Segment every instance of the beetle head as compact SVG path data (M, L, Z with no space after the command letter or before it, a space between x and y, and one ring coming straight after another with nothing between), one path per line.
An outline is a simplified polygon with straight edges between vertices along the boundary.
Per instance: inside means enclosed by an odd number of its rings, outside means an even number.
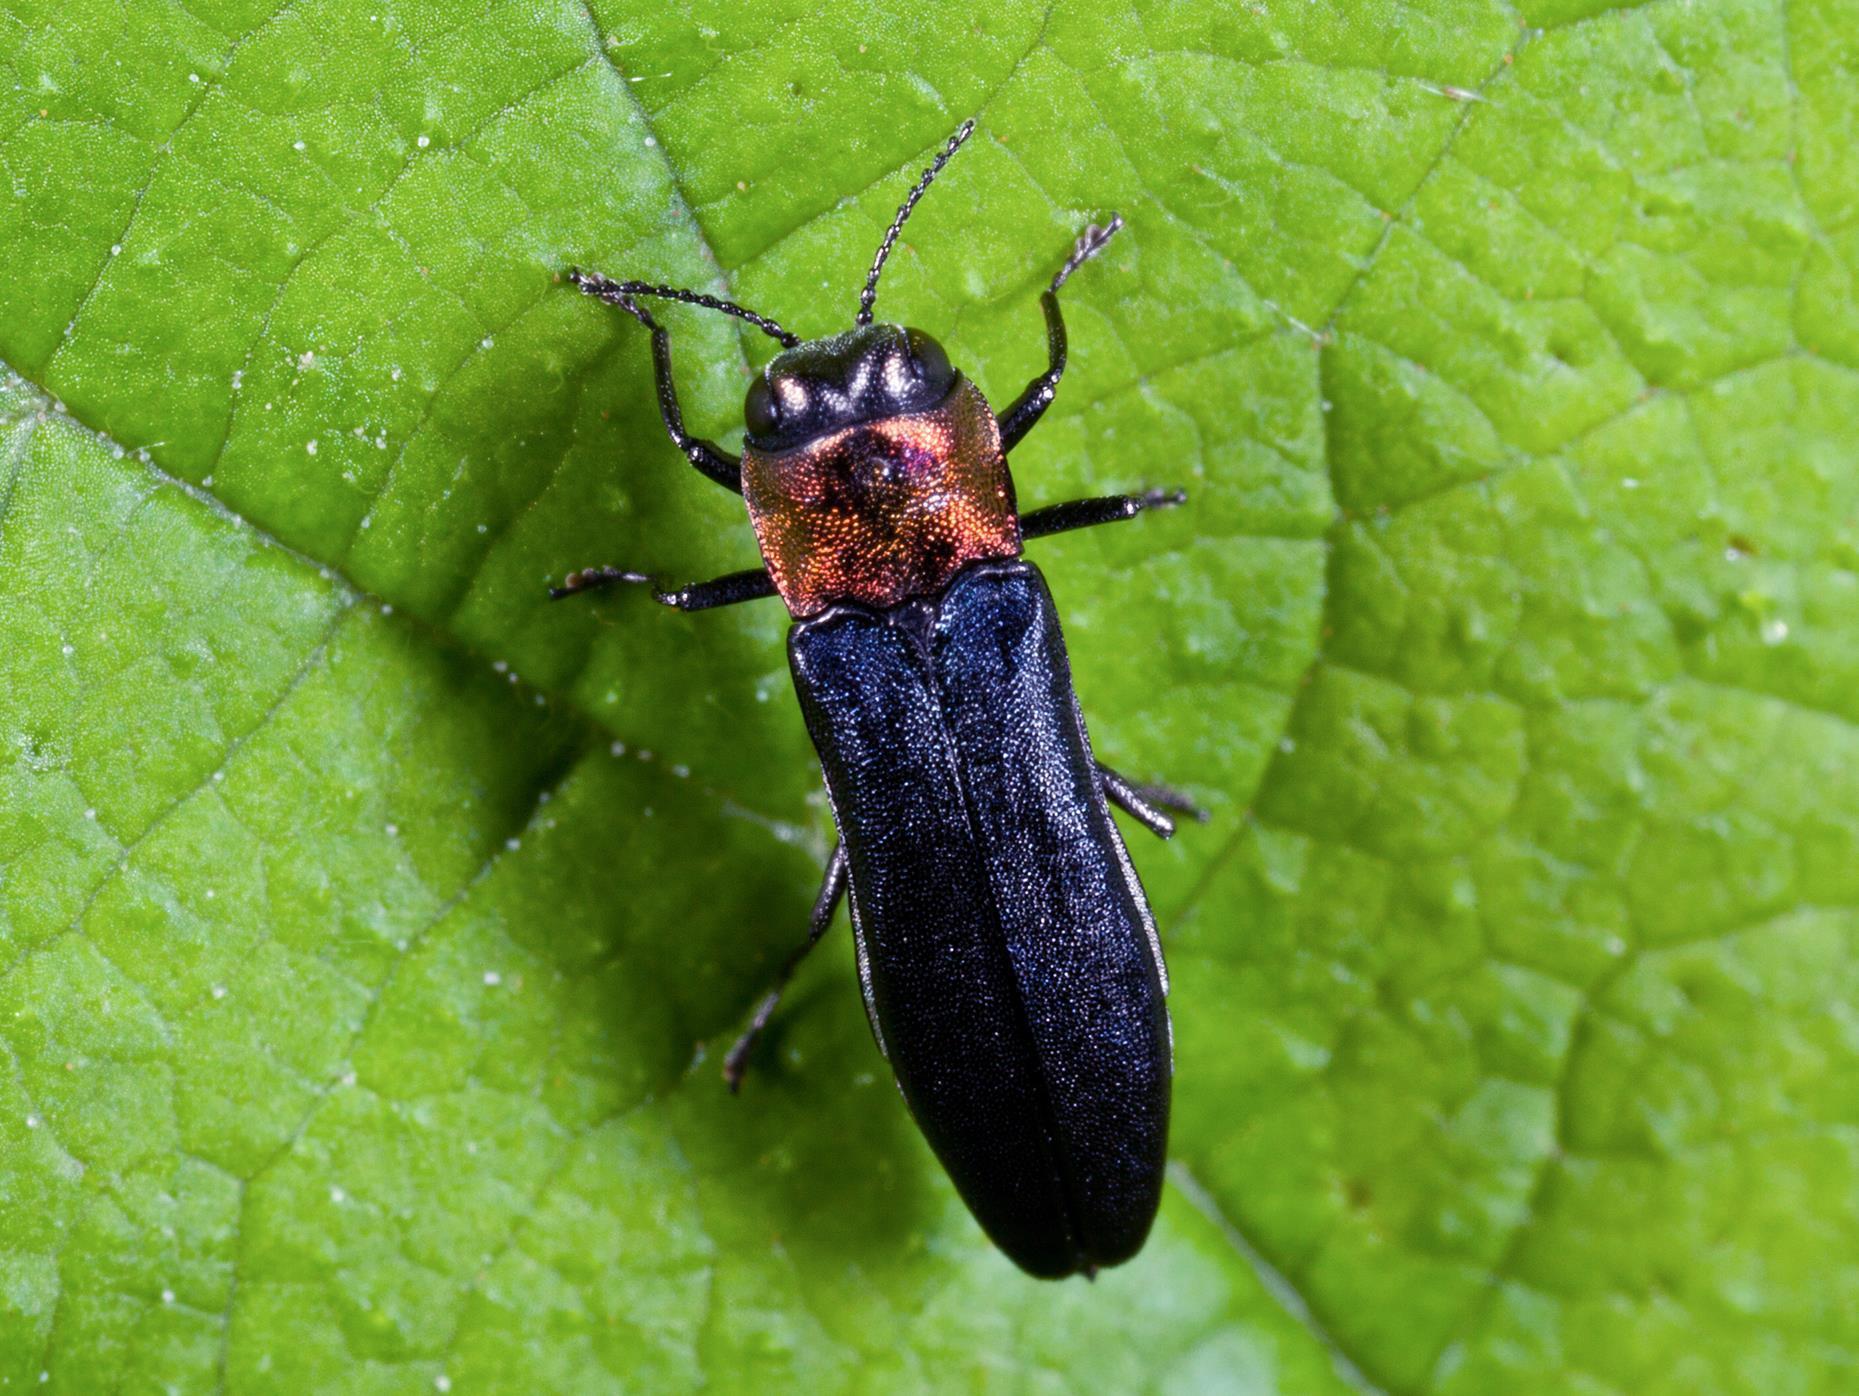
M920 330L885 324L861 324L837 336L805 342L777 356L754 378L744 402L748 444L766 451L785 450L864 422L925 411L942 403L960 377L935 339Z

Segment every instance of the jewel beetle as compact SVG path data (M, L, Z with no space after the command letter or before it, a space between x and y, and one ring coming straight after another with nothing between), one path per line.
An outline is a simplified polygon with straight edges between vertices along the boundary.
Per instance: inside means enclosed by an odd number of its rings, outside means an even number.
M842 897L849 901L859 976L872 1030L914 1118L984 1231L1024 1271L1051 1279L1122 1262L1141 1248L1160 1202L1173 1068L1166 974L1152 913L1108 806L1114 804L1164 838L1174 831L1167 809L1204 817L1177 793L1127 780L1093 757L1052 598L1039 569L1021 556L1023 541L1183 502L1177 489L1082 499L1019 514L1007 458L1052 403L1068 357L1059 290L1123 225L1118 216L1086 229L1042 296L1049 366L999 415L926 332L873 320L879 277L915 204L975 127L972 119L953 135L912 187L878 246L851 329L805 343L768 317L699 292L571 270L577 288L625 310L649 331L661 418L675 447L703 474L744 497L765 566L670 590L642 572L604 565L570 573L550 594L558 598L618 583L646 584L658 602L689 612L779 595L793 618L787 649L800 707L820 759L837 832L805 941L789 959L724 1065L733 1090L790 974L826 930ZM710 308L752 323L783 347L750 383L740 457L685 431L664 329L639 302L648 296Z

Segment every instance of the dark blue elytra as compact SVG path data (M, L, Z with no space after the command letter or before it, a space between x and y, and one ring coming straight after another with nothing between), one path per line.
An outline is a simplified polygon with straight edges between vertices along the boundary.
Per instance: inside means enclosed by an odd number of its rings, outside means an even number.
M1139 1250L1155 1216L1163 1183L1171 1069L1165 974L1151 914L1108 806L1112 802L1164 837L1174 828L1159 806L1199 813L1179 795L1131 783L1094 759L1073 689L1056 613L1040 571L1020 558L1006 458L1050 405L1067 360L1058 292L1072 272L1104 247L1122 220L1088 228L1043 296L1049 366L997 417L923 332L871 323L879 272L917 198L974 127L966 123L912 188L876 254L852 332L805 344L767 317L701 293L571 271L578 288L624 309L650 331L661 414L674 445L705 476L743 493L744 460L684 431L665 333L637 298L656 296L724 311L758 327L786 348L749 389L745 450L757 471L811 471L798 485L748 497L768 566L669 591L644 574L611 566L570 573L557 597L620 582L649 584L659 602L691 611L781 594L795 617L788 653L804 717L819 753L840 834L816 902L807 941L789 958L724 1065L733 1090L788 978L849 894L867 1013L911 1111L976 1218L1005 1254L1034 1276L1058 1277L1117 1263ZM805 497L830 462L887 460L886 424L936 440L961 394L981 428L946 434L945 460L981 467L964 473L929 471L895 504L801 537L800 563L829 563L823 600L794 582L796 559L770 554L760 510ZM1109 522L1184 499L1176 490L1063 502L1016 518L1018 540ZM942 512L953 527L926 529L918 568L869 571L914 521ZM978 531L962 522L1006 508L1006 528Z
M1108 809L1075 700L1058 620L1041 573L1028 562L972 563L940 598L879 611L845 605L795 625L788 638L791 666L807 725L819 752L849 866L853 925L871 1025L924 1134L989 1237L1029 1273L1050 1278L1123 1261L1141 1246L1159 1201L1168 1124L1170 1053L1161 958L1146 903Z

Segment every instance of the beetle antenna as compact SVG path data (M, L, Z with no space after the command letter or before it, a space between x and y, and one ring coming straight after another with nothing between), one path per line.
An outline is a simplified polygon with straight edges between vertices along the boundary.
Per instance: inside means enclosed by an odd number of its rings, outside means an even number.
M949 160L974 131L975 119L966 120L949 139L945 147L924 171L901 205L877 252L860 298L860 307L856 319L858 325L871 324L873 317L872 310L881 273L905 223L923 194Z
M800 339L773 320L731 302L689 290L635 281L614 281L602 275L571 268L566 278L585 293L630 311L627 301L634 296L652 296L713 309L746 321L782 344L785 349L799 345Z

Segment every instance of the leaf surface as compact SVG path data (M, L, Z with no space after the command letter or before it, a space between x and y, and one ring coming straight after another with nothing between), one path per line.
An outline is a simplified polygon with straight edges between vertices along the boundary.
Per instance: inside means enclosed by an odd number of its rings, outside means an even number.
M1859 8L1851 0L1250 6L502 3L6 0L0 15L0 1222L0 1381L64 1391L1118 1390L1276 1392L1838 1392L1858 1378L1859 478L1851 463L1859 403ZM684 468L660 431L639 327L560 284L570 264L729 294L812 336L844 326L880 232L918 168L966 115L980 130L917 213L885 279L879 313L930 329L999 406L1044 364L1037 297L1083 224L1120 210L1130 227L1065 289L1073 357L1058 403L1014 458L1023 503L1179 483L1191 507L1034 546L1059 598L1097 748L1132 774L1184 783L1214 814L1167 846L1133 846L1169 941L1179 1062L1171 1189L1149 1248L1093 1285L1037 1286L989 1249L924 1149L868 1039L842 929L800 977L742 1099L721 1091L715 1060L802 927L830 830L770 604L684 618L629 595L551 606L546 582L600 561L694 579L753 564L741 504ZM747 374L773 346L722 317L666 310L692 427L734 441Z

